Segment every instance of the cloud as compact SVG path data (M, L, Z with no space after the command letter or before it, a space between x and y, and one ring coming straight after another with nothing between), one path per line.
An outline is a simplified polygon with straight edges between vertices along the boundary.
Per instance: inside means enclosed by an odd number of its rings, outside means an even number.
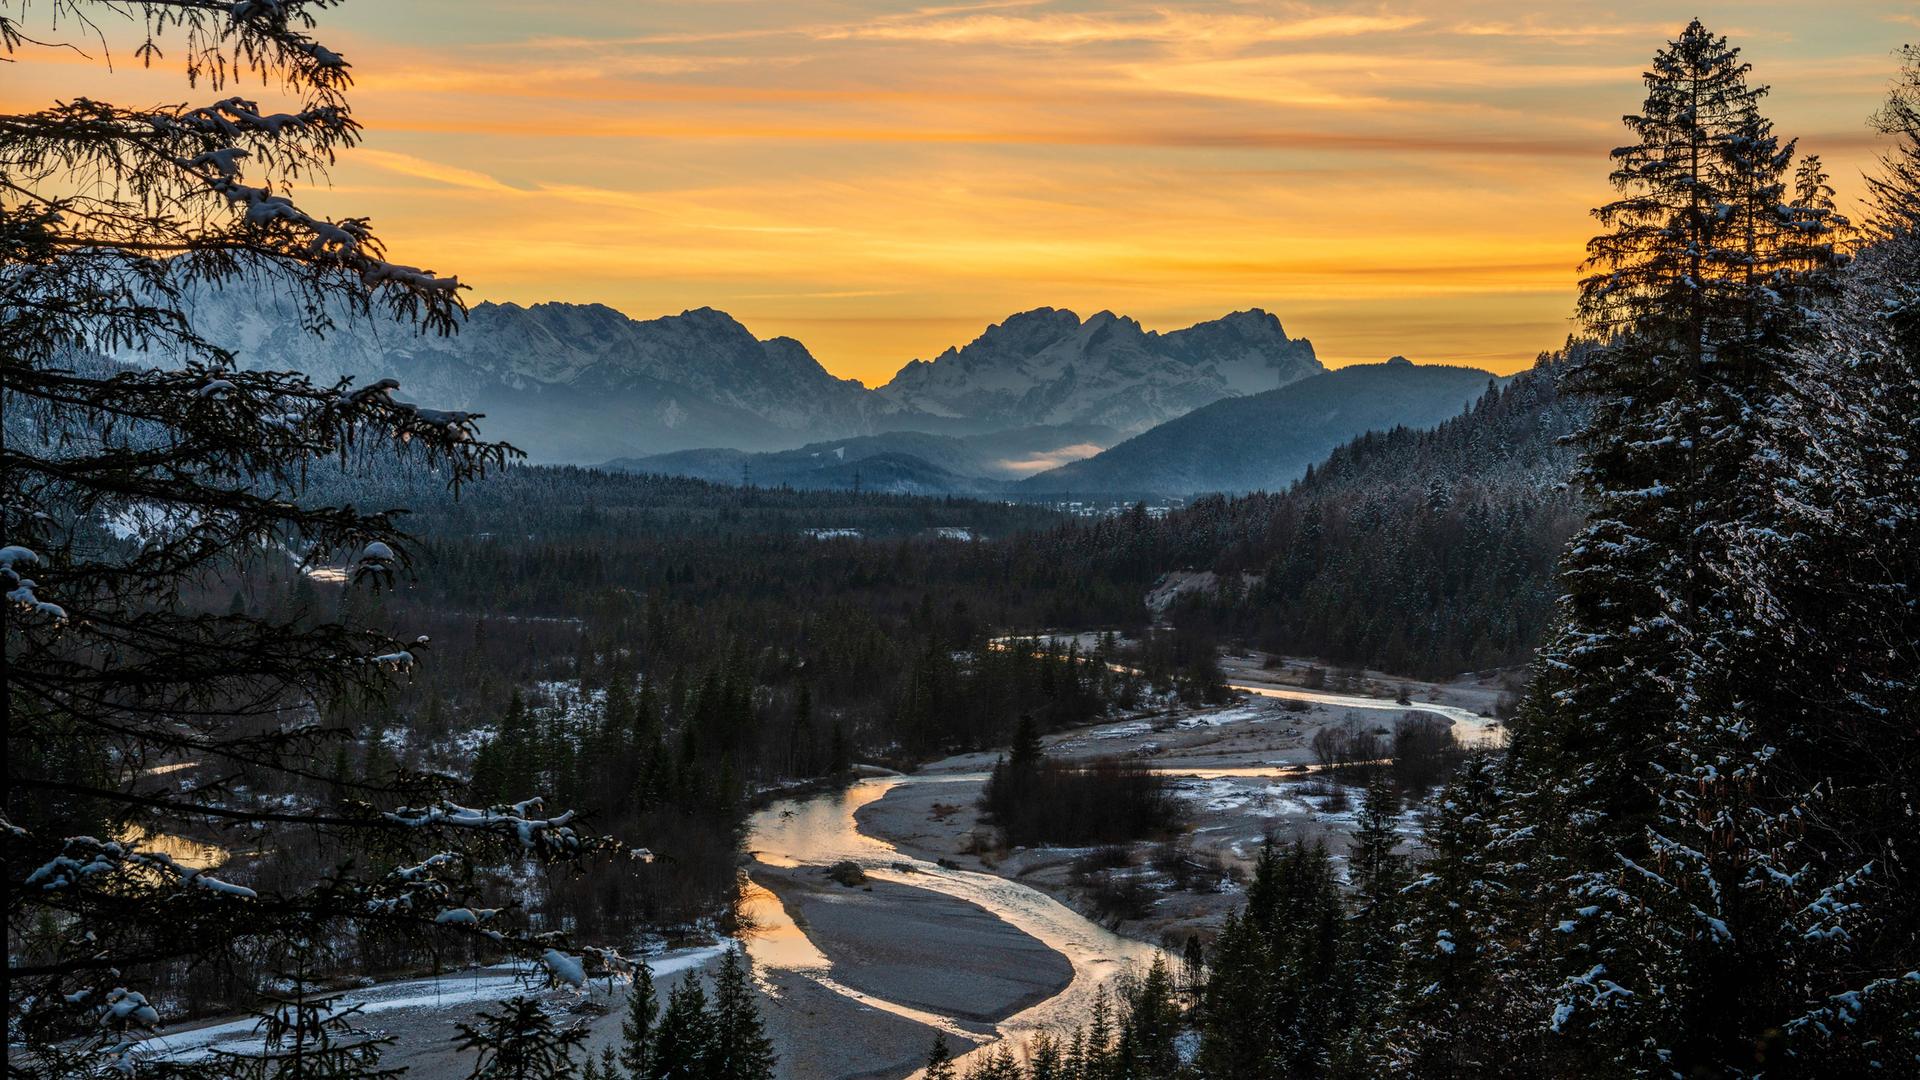
M1021 475L1036 473L1090 457L1101 452L1104 448L1094 443L1082 443L1062 447L1049 451L1037 453L1023 458L1000 459L994 463L995 467L1005 472Z
M1205 44L1237 48L1260 43L1295 41L1397 31L1419 25L1426 20L1416 16L1324 15L1289 20L1233 13L1214 13L1172 9L1137 15L1058 13L1028 16L981 14L928 18L916 16L815 30L812 36L820 40L856 39L1012 46L1075 46L1124 43L1182 45Z
M526 189L516 188L482 172L439 163L409 154L366 147L361 147L353 151L352 161L369 164L389 172L434 181L452 186L479 191L514 194L527 194Z

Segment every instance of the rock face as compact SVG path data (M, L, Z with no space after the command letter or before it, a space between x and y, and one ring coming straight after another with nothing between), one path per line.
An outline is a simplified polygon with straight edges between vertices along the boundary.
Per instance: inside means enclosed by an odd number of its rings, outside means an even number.
M1104 433L1100 446L1224 397L1256 393L1322 370L1307 341L1287 338L1276 317L1254 309L1166 335L1142 330L1136 321L1103 312L1083 322L1072 312L1044 308L1008 318L962 349L950 349L934 362L912 362L880 391L829 374L798 340L757 338L731 315L707 307L643 321L598 304L478 304L455 336L429 336L389 319L328 311L334 328L316 338L294 298L265 285L200 293L190 298L195 324L208 338L235 351L244 367L302 370L320 380L398 378L403 398L438 408L483 412L485 435L514 442L539 462L589 462L707 448L774 452L822 441L910 431L961 437L1068 427Z
M963 348L950 349L932 361L911 361L878 394L903 408L995 428L1090 423L1133 434L1223 398L1271 390L1324 370L1306 339L1289 339L1276 317L1257 308L1166 334L1143 330L1136 320L1103 311L1083 321L1072 311L1044 307L1009 317Z

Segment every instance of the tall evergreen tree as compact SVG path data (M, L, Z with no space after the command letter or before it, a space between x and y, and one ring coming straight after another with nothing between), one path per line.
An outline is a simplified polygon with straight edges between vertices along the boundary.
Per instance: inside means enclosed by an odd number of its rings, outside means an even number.
M619 1053L619 1062L629 1075L637 1080L650 1076L659 1010L651 968L643 961L637 965L629 992L621 1029L622 1041Z
M736 945L726 951L714 980L712 1032L708 1050L707 1076L714 1080L772 1080L776 1059L770 1039L766 1036L754 997L750 959L742 948Z
M1771 966L1758 973L1775 983L1766 1019L1776 1031L1769 1069L1811 1075L1895 1073L1920 1055L1920 942L1919 845L1908 808L1920 804L1920 538L1920 235L1920 52L1908 49L1887 106L1875 119L1895 141L1872 184L1873 206L1864 232L1874 240L1839 278L1840 298L1820 307L1816 334L1798 348L1787 392L1751 467L1774 484L1775 504L1728 529L1731 557L1718 576L1745 603L1740 613L1753 636L1771 646L1749 669L1750 697L1767 705L1753 726L1765 755L1738 773L1738 803L1754 820L1748 833L1771 826L1769 846L1754 845L1741 891L1771 914Z
M1506 924L1498 907L1504 886L1491 862L1494 815L1499 805L1495 763L1484 754L1472 756L1436 798L1422 838L1427 857L1403 892L1406 910L1401 994L1395 1005L1394 1027L1387 1048L1396 1063L1412 1075L1448 1080L1512 1074L1515 1054L1526 1049L1525 1044L1505 1043L1498 1033L1501 1011L1492 993L1495 977L1492 941Z
M1376 778L1368 787L1349 847L1350 908L1342 942L1343 960L1352 1007L1334 1055L1336 1074L1357 1077L1373 1076L1386 1069L1385 1035L1392 1020L1400 982L1400 963L1404 944L1401 937L1405 905L1402 894L1407 882L1403 858L1395 853L1401 839L1397 830L1401 799L1399 793L1384 776Z
M689 975L671 991L657 1031L645 1080L707 1080L714 1030L706 993L697 975Z
M1541 652L1537 692L1516 720L1506 786L1515 796L1478 861L1497 880L1495 853L1525 875L1505 881L1535 905L1525 925L1493 930L1517 949L1497 1000L1538 1009L1513 1032L1520 1040L1544 1029L1544 1071L1754 1075L1776 1060L1782 1020L1798 996L1797 945L1783 929L1808 899L1794 883L1808 859L1796 820L1806 809L1785 756L1786 712L1766 687L1791 650L1779 636L1753 632L1737 565L1740 532L1777 520L1773 472L1762 467L1769 418L1779 411L1809 304L1818 302L1840 260L1825 234L1839 224L1819 207L1796 209L1786 188L1793 150L1774 136L1738 51L1694 22L1654 58L1643 112L1625 119L1638 141L1614 152L1619 199L1595 212L1607 230L1589 245L1594 274L1582 283L1581 314L1604 341L1572 369L1573 384L1593 402L1577 473L1593 517L1563 558L1563 627ZM1802 189L1819 198L1822 185L1811 174Z
M1176 1042L1182 1019L1171 972L1163 954L1156 954L1146 973L1131 990L1127 998L1128 1014L1127 1023L1128 1041L1135 1047L1134 1061L1127 1074L1147 1080L1171 1080L1179 1066Z
M956 1072L950 1047L944 1031L936 1031L925 1069L925 1080L955 1080Z

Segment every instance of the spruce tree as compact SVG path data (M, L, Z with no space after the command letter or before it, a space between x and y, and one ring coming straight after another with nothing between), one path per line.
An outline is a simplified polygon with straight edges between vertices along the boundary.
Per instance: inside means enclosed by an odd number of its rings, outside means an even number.
M1839 300L1821 307L1816 333L1797 349L1787 391L1752 466L1776 488L1775 506L1731 528L1731 559L1721 578L1746 603L1742 613L1757 640L1774 644L1751 669L1749 696L1769 706L1755 726L1767 756L1740 774L1743 803L1779 836L1770 846L1748 845L1751 869L1741 891L1772 913L1769 1012L1755 1021L1774 1030L1774 1069L1812 1075L1892 1073L1920 1058L1920 979L1903 975L1920 969L1920 928L1910 916L1920 905L1920 845L1905 809L1920 800L1920 577L1920 240L1920 55L1906 49L1893 93L1876 120L1895 141L1872 183L1873 205L1863 232L1873 240L1838 278Z
M643 1080L705 1080L715 1031L706 993L698 976L690 974L671 991L654 1040L649 1068Z
M1400 978L1400 965L1404 944L1401 937L1405 905L1402 894L1407 882L1403 858L1396 853L1400 838L1397 829L1401 801L1399 793L1383 775L1370 782L1349 846L1350 912L1343 935L1342 961L1352 1008L1335 1052L1336 1074L1363 1078L1385 1069L1384 1039L1393 1017Z
M1052 1032L1044 1030L1035 1035L1027 1047L1027 1080L1072 1080L1061 1042ZM934 1080L930 1071L927 1080Z
M1127 997L1129 1041L1135 1049L1130 1075L1161 1080L1175 1076L1179 1065L1175 1042L1181 1028L1181 1016L1173 979L1164 955L1156 954L1146 973L1131 990Z
M1508 1075L1509 1055L1525 1046L1504 1046L1494 1032L1498 1015L1491 993L1495 977L1492 939L1503 924L1498 910L1502 886L1491 866L1494 815L1499 805L1495 763L1482 753L1471 757L1436 798L1423 834L1424 857L1402 894L1406 905L1402 982L1387 1050L1398 1066L1413 1075L1445 1079Z
M956 1072L950 1047L944 1031L936 1031L925 1069L925 1080L955 1080Z
M1111 1073L1115 1033L1113 1028L1112 1005L1106 987L1097 988L1091 1005L1084 1039L1080 1044L1080 1075L1087 1080L1107 1080Z
M220 1075L242 1080L384 1080L404 1075L406 1069L382 1067L379 1060L396 1040L354 1026L353 1020L361 1007L341 1005L342 993L315 991L296 978L287 993L266 994L266 1006L258 1014L262 1046L240 1050L217 1048L211 1053L213 1067Z
M1805 860L1786 744L1781 701L1766 689L1792 649L1777 636L1754 632L1739 551L1741 533L1777 522L1776 473L1764 466L1768 419L1779 412L1810 305L1820 303L1840 260L1825 233L1839 225L1822 207L1794 208L1787 184L1794 149L1774 136L1738 51L1695 22L1653 58L1643 112L1625 119L1637 141L1614 152L1619 199L1595 211L1607 231L1592 241L1580 312L1602 342L1571 367L1570 382L1592 403L1577 472L1592 518L1562 559L1563 627L1541 651L1536 692L1515 722L1506 787L1512 793L1478 870L1532 907L1520 926L1487 914L1493 937L1515 950L1483 1016L1516 1006L1531 1013L1511 1023L1515 1047L1544 1030L1539 1069L1627 1073L1758 1072L1776 1053L1795 988L1796 945L1782 929L1805 898L1791 883ZM1456 1047L1476 1051L1469 1027L1449 1025ZM1822 185L1809 173L1802 190L1819 199ZM1501 883L1500 864L1524 870Z
M714 1080L772 1080L776 1059L770 1039L766 1036L754 997L750 960L741 946L736 945L726 951L714 980L712 1031L708 1051L707 1075Z
M574 1058L589 1036L585 1026L558 1027L536 999L517 995L491 1010L480 1010L475 1024L456 1022L456 1048L477 1053L467 1080L567 1080L578 1072Z
M145 992L193 963L261 954L291 940L330 940L347 949L442 932L438 916L477 901L468 862L510 846L547 860L596 847L538 805L464 807L452 780L386 770L363 779L325 767L356 734L337 722L345 704L375 701L430 661L429 641L401 636L371 594L401 584L412 558L396 512L332 504L318 494L321 476L410 473L458 488L509 462L518 451L480 439L476 416L406 402L397 381L320 381L221 346L192 318L195 297L227 287L276 289L291 301L278 329L314 333L373 314L432 333L454 332L465 314L457 279L390 260L367 219L314 212L301 187L359 141L347 60L316 36L321 1L60 3L0 14L0 44L13 68L24 54L98 56L92 45L130 38L157 72L171 64L201 101L170 105L114 105L110 88L0 117L0 394L7 435L0 449L0 593L7 597L6 820L9 1071L68 1076L73 1053L123 1065L137 1028L164 1020ZM216 827L237 830L260 857L224 875L186 867L134 837L203 836ZM299 560L290 605L254 612L200 599L259 565L281 566ZM350 624L323 611L305 572L334 564L347 570ZM379 857L306 873L289 854L319 849ZM130 514L148 526L144 538L122 538L110 526ZM501 945L536 954L546 947L497 930ZM152 767L185 763L198 769L158 783ZM264 790L297 792L298 809L259 797ZM246 85L275 96L284 112L250 99Z
M621 1029L622 1039L618 1060L629 1076L639 1079L649 1077L656 1035L656 1023L659 1011L651 968L643 961L637 965L629 992Z

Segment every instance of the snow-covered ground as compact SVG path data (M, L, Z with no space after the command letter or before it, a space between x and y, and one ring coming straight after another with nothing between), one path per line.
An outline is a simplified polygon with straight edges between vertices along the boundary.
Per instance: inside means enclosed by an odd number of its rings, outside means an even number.
M451 1040L453 1020L466 1018L475 1008L521 994L538 993L563 1006L586 996L590 991L545 989L545 969L539 964L508 963L434 977L380 983L344 992L336 1006L339 1010L357 1009L351 1021L357 1026L403 1038ZM144 1040L133 1050L136 1060L186 1062L203 1060L217 1049L242 1050L259 1047L256 1017L179 1027ZM718 956L725 946L711 945L670 951L647 960L657 979L693 969Z

